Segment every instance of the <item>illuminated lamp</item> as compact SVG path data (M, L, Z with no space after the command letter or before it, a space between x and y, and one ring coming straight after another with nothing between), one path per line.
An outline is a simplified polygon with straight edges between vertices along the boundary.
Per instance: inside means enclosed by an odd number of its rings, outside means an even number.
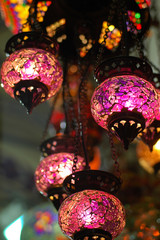
M116 192L120 184L119 179L110 173L105 172L101 171L88 170L74 173L66 178L64 182L64 187L70 192L74 193L64 200L59 210L59 224L62 232L72 239L77 240L89 240L93 239L102 240L109 240L113 239L119 235L123 229L125 225L125 212L123 207L120 201L115 196L111 194Z
M122 141L125 149L128 149L129 145L140 132L142 132L145 127L149 126L158 114L159 110L158 95L154 87L149 81L153 80L152 79L152 71L150 65L146 62L138 58L134 57L117 57L105 61L98 66L95 72L95 76L97 80L100 84L95 90L92 97L91 102L91 111L94 118L97 123L106 130L111 131Z
M160 140L158 140L156 144L153 147L152 153L149 148L146 144L141 141L138 143L136 151L137 152L138 160L139 164L148 172L151 174L156 173L154 174L160 173Z
M35 106L44 101L55 95L60 88L62 83L63 77L62 69L58 61L55 56L57 46L53 42L51 39L38 32L29 32L27 33L21 33L14 36L9 40L6 46L6 52L10 54L3 64L1 69L2 85L7 93L12 97L16 99L23 105L26 107L29 114Z
M74 139L71 137L65 136L56 136L45 141L41 146L41 150L44 157L40 162L35 172L35 183L38 190L41 194L49 198L53 202L54 206L58 209L63 200L66 198L67 194L64 190L62 185L65 178L72 173L73 164L75 155L74 154L75 149L74 144ZM78 170L83 170L86 165L84 158L83 159L78 152L76 168Z

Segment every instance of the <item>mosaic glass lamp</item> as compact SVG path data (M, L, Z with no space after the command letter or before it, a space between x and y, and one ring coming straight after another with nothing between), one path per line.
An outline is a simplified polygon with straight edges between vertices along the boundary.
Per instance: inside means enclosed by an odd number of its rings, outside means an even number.
M30 33L22 33L18 34L11 38L7 44L6 48L6 52L10 54L10 55L5 61L2 65L1 72L1 76L2 86L5 90L11 97L14 97L18 100L26 107L29 113L30 113L35 106L56 94L56 92L60 89L62 82L63 78L63 74L62 69L55 55L55 47L53 43L47 38L40 36L40 33L28 32ZM51 44L53 46L50 48ZM39 41L39 43L36 42Z
M158 114L159 110L158 95L154 87L148 80L152 80L152 71L150 67L146 62L134 57L118 57L106 61L99 65L95 73L96 78L100 84L95 90L92 97L91 102L91 108L92 114L96 122L102 127L109 131L114 132L123 143L126 150L129 144L143 129L151 124Z
M111 173L103 171L97 170L85 170L81 171L77 171L66 177L63 183L63 186L70 196L65 199L59 210L59 224L62 230L66 235L72 239L79 240L90 240L94 239L101 240L110 240L119 235L124 227L125 223L125 215L123 207L120 202L114 195L119 189L121 185L120 179Z
M113 239L119 235L123 229L125 225L125 216L124 209L120 201L114 196L108 193L102 191L94 190L84 190L71 195L65 199L61 206L59 210L59 224L63 232L72 239L77 240L88 239L88 240L92 239L96 239L107 240Z
M42 143L41 147L41 151L44 158L40 162L35 172L35 183L38 191L43 195L51 200L56 208L58 209L63 200L66 198L67 194L62 185L65 178L72 173L73 164L75 156L74 153L74 138L64 135L58 135L54 137L49 139L48 139ZM77 170L83 170L86 165L84 158L78 152L76 167Z

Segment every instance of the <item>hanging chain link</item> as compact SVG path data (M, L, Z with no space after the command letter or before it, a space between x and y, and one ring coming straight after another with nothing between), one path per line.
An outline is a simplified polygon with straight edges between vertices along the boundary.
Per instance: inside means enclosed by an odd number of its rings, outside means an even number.
M33 32L34 31L43 32L40 24L38 20L37 19L37 5L38 1L37 0L33 0L30 6L29 11L29 15L26 22L23 25L22 23L22 27L21 31L23 32L23 30L28 24Z
M115 174L119 179L122 183L121 175L120 166L118 160L118 156L115 146L113 138L113 134L109 131L108 133L109 139L111 150L112 158L114 162L114 168Z
M109 24L111 24L114 16L115 14L117 4L118 0L112 0L109 7L109 11L107 21L107 26L105 30L105 33L103 37L103 41L102 41L98 50L98 52L94 67L95 70L100 63L102 59L103 55L106 45L106 41L108 38L109 37L108 34L110 32L109 28ZM97 84L99 85L98 81Z
M41 142L42 144L45 139L47 135L49 126L51 120L55 105L59 96L60 92L58 92L55 96L52 102L52 103L49 115L44 129L40 143Z
M81 79L79 89L79 116L80 132L80 136L82 141L82 145L84 153L84 155L86 162L86 169L88 169L90 168L89 165L87 153L86 149L88 132L88 121L87 116L88 110L87 85L87 78L88 72L90 65L91 65L89 60L88 60L85 65L81 64L79 64L79 68L81 75ZM84 66L84 69L82 69L82 66Z

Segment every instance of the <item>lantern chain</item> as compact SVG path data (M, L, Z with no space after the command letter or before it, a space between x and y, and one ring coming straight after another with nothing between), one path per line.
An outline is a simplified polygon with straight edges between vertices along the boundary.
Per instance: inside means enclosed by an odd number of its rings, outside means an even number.
M116 10L116 6L117 0L112 0L110 5L109 8L109 12L107 20L107 27L105 29L105 33L103 37L103 41L102 41L98 50L98 52L94 67L95 70L100 63L102 59L103 55L106 45L106 41L108 38L109 37L108 34L110 32L109 28L109 24L111 24ZM96 81L99 86L99 83L97 81L96 79Z
M56 102L59 96L60 92L56 94L56 96L55 96L53 101L52 102L51 110L50 111L49 116L46 123L42 136L41 141L42 144L45 139L47 135L48 130L51 119L54 109Z
M31 4L29 9L29 13L26 23L23 24L22 27L21 31L23 32L23 30L28 24L33 32L34 31L43 32L39 22L37 19L37 5L38 1L37 0L33 0Z
M114 162L114 168L115 174L119 179L122 183L121 175L120 166L118 161L118 157L114 142L113 138L113 134L109 131L108 132L109 139L111 150L112 158Z

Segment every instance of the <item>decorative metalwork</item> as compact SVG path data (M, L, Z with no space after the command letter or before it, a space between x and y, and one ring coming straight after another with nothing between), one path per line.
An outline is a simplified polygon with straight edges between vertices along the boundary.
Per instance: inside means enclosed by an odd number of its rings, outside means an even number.
M22 32L15 35L10 38L6 44L5 51L8 54L10 54L17 50L24 48L39 48L50 52L56 55L58 50L58 44L55 42L49 37L41 32L37 31L31 31L29 32Z
M74 143L74 138L67 135L57 135L53 137L46 140L42 143L40 147L43 157L46 157L52 154L63 152L72 153L74 153L75 145L74 147L75 141ZM80 152L79 153L80 155Z
M152 82L153 75L152 70L150 66L146 61L142 60L139 58L128 56L118 56L120 57L116 57L108 59L100 64L95 70L95 77L98 82L101 83L108 78L120 75L135 75L137 76L145 79Z
M78 171L70 175L64 180L63 185L67 192L68 192L71 194L76 192L81 191L85 189L94 189L104 191L113 194L117 193L121 185L121 180L111 173L98 170L86 170L84 171Z
M92 236L97 236L96 240L97 239L112 239L104 236L112 236L113 239L119 235L123 229L125 225L125 212L123 207L120 201L114 196L108 193L102 191L94 190L86 190L73 194L64 200L59 210L59 224L63 233L64 233L71 238L76 239L96 239L90 237L91 233L90 230L93 229ZM99 233L99 229L105 231L105 234L102 235L102 232ZM81 230L83 234L86 229L86 233L86 234L81 237ZM90 234L87 234L88 229Z

